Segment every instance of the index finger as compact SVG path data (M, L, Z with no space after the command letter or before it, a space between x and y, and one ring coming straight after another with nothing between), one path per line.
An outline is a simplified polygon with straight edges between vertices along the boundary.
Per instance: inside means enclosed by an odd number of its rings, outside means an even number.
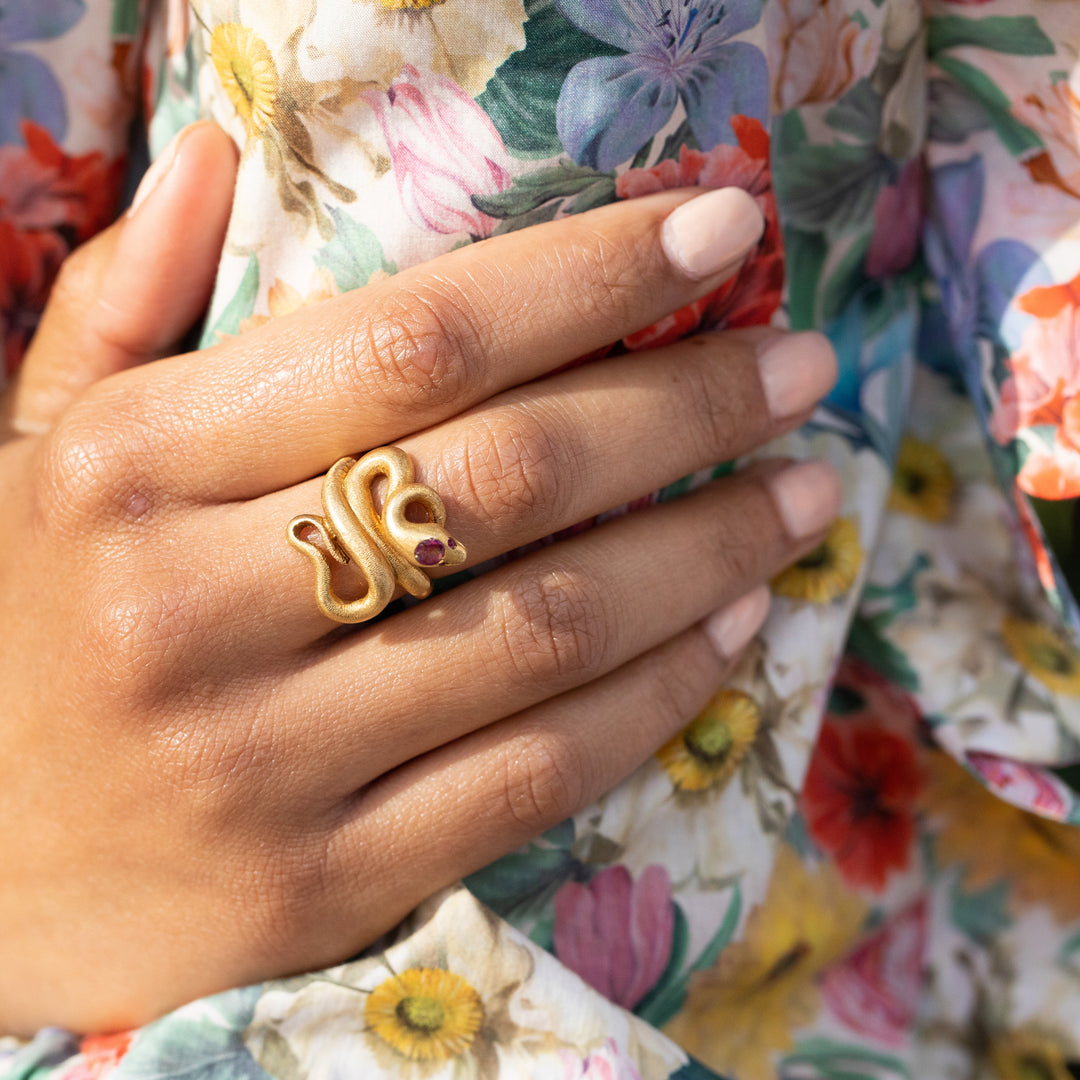
M644 327L715 289L739 267L761 236L765 221L753 197L737 187L703 193L669 192L612 205L463 248L389 279L292 315L205 352L177 358L109 380L94 395L160 437L167 447L184 446L184 455L157 454L158 481L173 494L210 502L250 498L292 485L326 469L337 458L398 439L454 415L504 389L531 380Z

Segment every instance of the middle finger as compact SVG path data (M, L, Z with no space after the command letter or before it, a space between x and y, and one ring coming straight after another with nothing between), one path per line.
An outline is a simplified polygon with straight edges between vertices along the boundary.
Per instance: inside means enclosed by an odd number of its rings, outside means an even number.
M707 334L657 352L617 358L570 371L494 398L479 409L400 443L418 464L418 479L438 490L447 507L449 530L466 546L469 567L538 540L642 496L682 476L742 455L800 421L830 387L835 377L835 357L826 337L816 333L770 334ZM334 626L315 606L313 580L305 561L283 543L284 525L296 513L319 506L319 480L246 504L212 512L227 518L218 525L227 539L221 550L245 550L260 569L240 585L245 597L231 596L216 620L227 629L230 612L272 611L276 645L287 649L307 644Z

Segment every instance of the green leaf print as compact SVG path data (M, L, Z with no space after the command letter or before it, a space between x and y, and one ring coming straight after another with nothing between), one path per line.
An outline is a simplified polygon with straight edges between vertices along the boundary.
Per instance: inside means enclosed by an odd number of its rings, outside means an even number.
M856 616L851 625L847 646L849 653L865 661L878 672L908 691L915 692L919 689L918 677L901 651L883 637L874 621L862 616Z
M200 343L200 347L208 347L217 343L222 337L233 336L239 333L240 322L252 315L259 288L260 275L258 259L252 254L236 292L222 311L216 322L204 329Z
M1010 154L1018 156L1044 147L1042 139L1030 128L1014 118L1010 113L1011 102L1007 95L987 75L971 64L952 56L939 54L934 59L938 67L957 83L966 89L986 110L989 122Z
M931 56L945 49L967 46L974 46L1005 54L1030 56L1055 54L1054 44L1041 29L1034 16L992 16L981 18L971 18L955 15L931 17L927 21L927 49Z
M345 292L365 285L376 271L381 270L389 274L396 273L396 266L385 261L381 245L373 232L336 207L326 206L335 227L334 237L318 252L314 259L316 266L329 270L341 292Z
M965 892L957 881L954 885L950 897L950 921L958 929L976 941L987 941L1007 928L1013 922L1008 912L1008 882L1000 881L983 890L972 892Z
M140 1031L123 1061L121 1071L126 1080L176 1080L197 1077L201 1080L268 1080L269 1074L254 1060L243 1041L243 1033L249 1024L262 991L259 986L225 993L206 1000L197 1014L187 1017L182 1010L153 1023ZM209 1009L218 1015L213 1021L207 1014Z
M692 965L692 970L697 971L709 969L716 963L720 953L732 940L742 911L742 898L740 885L736 882L733 888L731 900L721 925L706 947Z
M610 191L611 201L614 197L614 178L612 174L599 172L586 166L580 166L568 160L564 160L554 165L516 177L510 189L488 196L474 195L472 200L477 209L490 216L502 219L515 218L534 211L555 199L581 195L598 183Z
M498 69L476 101L493 122L508 150L518 158L544 158L560 154L563 149L556 128L556 105L564 82L571 68L581 61L594 57L623 55L622 51L586 35L562 16L553 3L533 6L525 26L526 47L510 56Z
M1058 959L1061 964L1076 968L1077 958L1076 954L1080 951L1080 931L1075 931L1061 944L1058 954Z
M851 238L846 245L846 249L829 269L828 277L822 292L822 317L827 324L840 317L865 281L864 265L873 235L872 230L868 229ZM839 242L834 246L842 247Z
M789 317L793 331L816 329L819 324L816 316L818 287L829 247L822 233L791 229L786 229L784 239L790 289L789 302Z
M781 1061L781 1075L786 1075L785 1070L791 1066L806 1065L816 1069L814 1075L824 1080L885 1080L881 1070L886 1070L885 1074L898 1078L910 1078L911 1074L904 1062L895 1055L870 1049L865 1046L824 1037L815 1036L797 1042L795 1051Z
M985 109L963 86L945 79L931 79L928 88L928 140L932 142L962 143L974 133L988 129L991 124Z
M114 37L136 37L139 32L139 16L140 0L114 0L111 28L111 32Z
M553 886L575 878L574 865L576 861L567 850L538 847L534 842L525 850L509 854L465 879L465 885L476 898L500 915L504 915L519 904Z
M868 145L875 143L881 131L884 99L873 87L869 79L864 78L857 83L828 110L824 118L830 126L861 143Z
M775 173L775 189L780 205L786 207L787 224L806 231L835 233L857 223L870 220L879 190L887 181L893 166L874 146L838 144L807 146Z

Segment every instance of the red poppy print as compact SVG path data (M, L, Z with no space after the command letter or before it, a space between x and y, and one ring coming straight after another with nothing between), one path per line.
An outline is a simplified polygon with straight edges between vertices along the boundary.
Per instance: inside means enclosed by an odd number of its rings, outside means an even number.
M101 152L72 157L65 154L45 129L26 121L22 127L25 145L0 145L0 327L6 371L10 374L18 367L63 260L74 247L105 227L113 219L122 181L124 160L107 161Z
M697 186L706 188L739 187L753 195L767 223L757 249L738 273L717 290L648 327L624 339L626 347L634 351L666 345L698 331L768 324L779 305L784 278L782 239L769 162L769 137L759 120L735 115L730 122L739 144L717 146L706 152L681 147L679 160L668 159L648 169L631 169L617 178L616 193L624 199L682 187Z
M891 873L907 867L916 830L915 801L922 785L913 744L894 732L848 719L840 722L829 720L824 724L802 793L801 806L810 835L820 848L831 856L843 878L849 885L880 891Z

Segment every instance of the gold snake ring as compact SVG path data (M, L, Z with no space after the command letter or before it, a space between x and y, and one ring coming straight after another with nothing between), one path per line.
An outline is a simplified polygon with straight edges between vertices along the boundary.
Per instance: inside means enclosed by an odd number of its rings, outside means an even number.
M310 558L316 569L316 602L323 613L337 622L354 623L369 620L381 612L392 599L397 585L418 599L429 595L433 586L423 568L458 565L466 561L466 549L445 531L446 512L440 496L430 487L414 482L415 473L411 458L399 448L391 446L374 449L358 459L343 457L326 473L321 494L324 516L299 515L288 524L287 541ZM334 591L331 580L331 563L323 549L304 536L310 530L317 532L330 556L340 564L355 563L367 581L367 592L357 600L343 601ZM381 511L375 508L373 485L382 476L389 482ZM426 510L429 520L425 523L410 522L405 515L409 506L419 504Z

